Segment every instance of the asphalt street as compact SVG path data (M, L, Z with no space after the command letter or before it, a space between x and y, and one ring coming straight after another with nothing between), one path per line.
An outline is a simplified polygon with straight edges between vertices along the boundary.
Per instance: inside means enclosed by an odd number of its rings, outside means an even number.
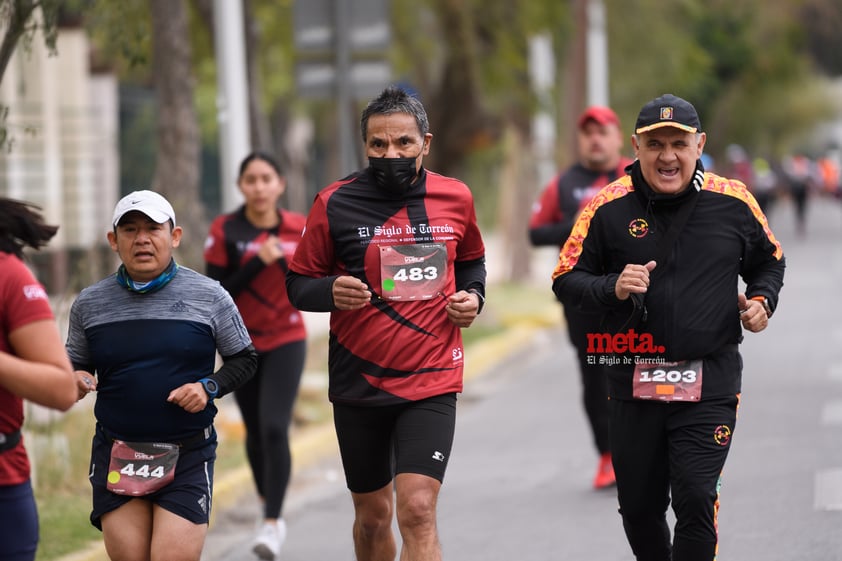
M742 404L721 491L719 561L842 561L842 308L839 285L842 274L842 206L839 201L813 200L806 237L796 236L792 208L785 200L769 213L771 225L784 247L788 266L780 306L764 334L747 334L742 349L745 364ZM580 403L578 376L563 327L539 329L485 374L468 381L459 402L456 440L439 504L439 526L445 559L464 561L547 561L554 560L625 561L633 558L626 544L613 490L593 491L590 486L596 459ZM289 534L280 558L284 561L354 560L351 538L352 508L334 445L329 445L317 460L295 474L286 509ZM203 561L239 561L253 559L249 546L258 519L258 500L248 486L216 514L206 545Z

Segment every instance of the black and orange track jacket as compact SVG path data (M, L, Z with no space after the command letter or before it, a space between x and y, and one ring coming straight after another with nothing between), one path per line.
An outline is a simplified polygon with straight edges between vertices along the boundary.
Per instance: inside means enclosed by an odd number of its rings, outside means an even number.
M702 400L740 393L742 361L737 348L743 337L738 306L739 279L744 280L747 297L766 296L773 311L777 305L785 268L784 254L756 200L741 182L706 173L700 168L688 188L676 195L658 195L643 180L637 161L625 176L603 188L583 210L562 250L553 277L553 292L564 305L603 313L603 328L606 333L647 334L655 349L630 348L616 355L619 363L608 368L610 396L630 399L635 357L668 361L704 359ZM696 198L696 204L674 242L668 258L651 272L649 291L641 298L617 299L614 289L618 276L627 263L644 264L656 258L656 245L681 207Z

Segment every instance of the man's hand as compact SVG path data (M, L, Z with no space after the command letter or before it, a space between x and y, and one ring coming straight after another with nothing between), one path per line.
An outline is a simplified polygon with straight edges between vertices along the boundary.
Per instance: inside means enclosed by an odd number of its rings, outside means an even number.
M758 301L748 299L744 293L738 294L738 305L740 317L743 327L749 331L754 332L759 332L765 329L768 325L768 318L767 313L762 303Z
M367 285L355 277L351 276L339 276L334 282L332 288L332 293L334 304L338 310L353 310L360 309L370 304L372 294Z
M627 264L619 276L615 285L615 293L618 299L623 300L627 300L632 293L646 293L650 282L650 273L656 266L656 261L649 261L645 265L631 264Z
M203 385L199 382L185 384L171 391L167 399L167 401L181 407L186 411L190 413L196 413L205 409L209 399L208 395Z
M450 321L458 327L465 328L470 326L478 314L480 303L480 298L478 294L473 293L462 290L455 293L447 298L446 310Z
M97 381L94 375L86 371L80 370L76 370L74 373L77 379L78 398L77 401L82 399L89 393L97 389Z

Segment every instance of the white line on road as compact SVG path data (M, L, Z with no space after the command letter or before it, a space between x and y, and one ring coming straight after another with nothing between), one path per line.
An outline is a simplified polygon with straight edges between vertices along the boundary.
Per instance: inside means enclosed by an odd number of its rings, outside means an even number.
M838 362L830 365L829 368L829 380L837 382L842 382L842 362Z
M822 411L821 419L824 426L833 425L842 425L842 401L838 400L836 401L830 401L824 404Z
M842 469L827 469L818 471L815 478L814 495L815 500L814 505L814 509L827 511L834 510L842 510Z

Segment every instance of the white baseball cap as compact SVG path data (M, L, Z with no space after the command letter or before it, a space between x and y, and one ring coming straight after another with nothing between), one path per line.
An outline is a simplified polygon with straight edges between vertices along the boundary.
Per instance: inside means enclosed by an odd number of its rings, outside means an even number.
M154 191L146 190L139 190L131 193L122 198L115 206L112 223L115 228L123 216L127 213L133 211L137 211L141 212L157 223L163 223L171 219L174 227L176 223L174 210L170 203L162 196Z

